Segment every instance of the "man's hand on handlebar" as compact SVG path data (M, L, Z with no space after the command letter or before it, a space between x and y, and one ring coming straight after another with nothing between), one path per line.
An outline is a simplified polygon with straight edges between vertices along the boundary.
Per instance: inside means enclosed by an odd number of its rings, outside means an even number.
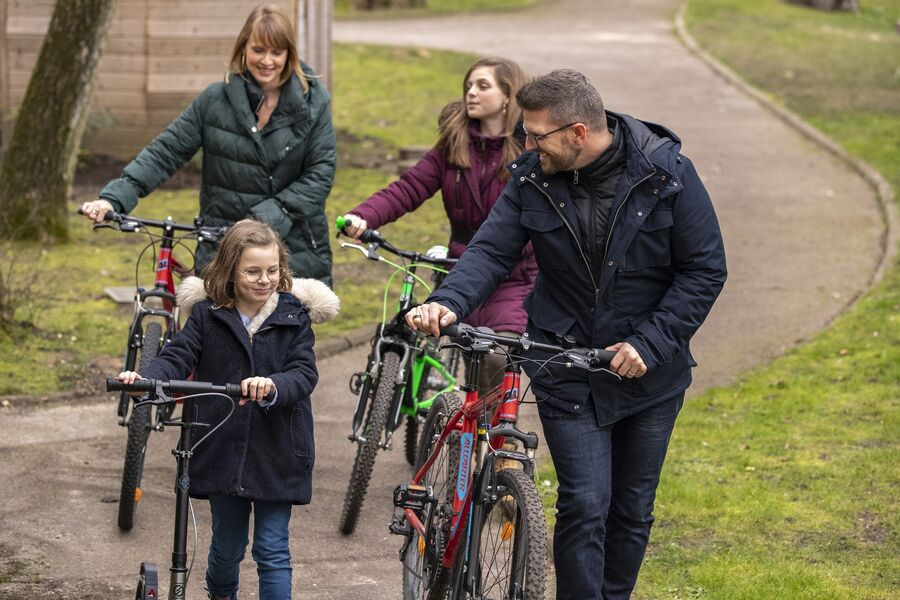
M368 228L367 221L358 216L350 214L344 215L345 223L343 231L346 234L358 240Z
M107 212L114 212L114 208L109 201L102 199L92 201L83 203L80 208L80 212L87 218L93 221L94 223L99 224L104 222L104 218Z
M457 321L457 315L448 308L435 302L420 305L407 312L405 318L408 325L412 328L434 336L439 337L441 328L449 326Z
M643 360L635 348L630 344L626 342L620 342L605 349L617 352L610 363L610 370L622 377L631 378L638 378L647 373L647 367Z

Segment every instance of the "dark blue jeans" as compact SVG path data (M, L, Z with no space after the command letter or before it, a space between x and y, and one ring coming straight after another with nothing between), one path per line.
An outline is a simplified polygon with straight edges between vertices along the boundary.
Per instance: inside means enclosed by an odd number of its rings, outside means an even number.
M641 412L606 426L599 426L589 398L577 413L569 413L545 403L538 404L545 439L557 473L559 484L553 551L557 582L557 600L620 600L629 598L635 584L649 538L655 494L674 423L683 403L682 392Z
M292 571L289 544L289 524L292 507L290 502L277 502L255 501L234 496L213 495L209 497L212 521L212 539L209 551L206 581L209 591L220 597L236 598L239 580L240 564L244 557L248 539L250 513L255 514L254 523L252 555L257 564L260 600L290 600Z

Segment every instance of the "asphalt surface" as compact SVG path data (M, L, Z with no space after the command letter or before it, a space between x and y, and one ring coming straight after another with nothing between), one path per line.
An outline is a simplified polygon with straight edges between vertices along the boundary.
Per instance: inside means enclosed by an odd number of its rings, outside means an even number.
M415 20L335 23L334 40L423 46L513 57L535 75L563 65L585 71L600 90L609 108L667 125L684 139L684 153L693 159L714 200L725 237L730 273L726 289L694 343L698 363L692 394L714 385L726 385L740 372L771 359L824 326L866 288L881 259L884 225L872 190L843 163L801 135L713 73L674 39L671 22L677 0L560 0L522 13ZM132 533L120 534L115 527L116 503L124 444L124 431L115 424L113 401L98 397L95 402L77 406L5 408L0 411L0 598L131 598L140 560L155 560L165 571L171 546L174 430L152 436L145 476L145 495ZM343 538L336 528L355 448L346 440L354 400L346 387L349 375L364 366L366 348L360 347L320 360L322 380L314 395L317 453L313 504L296 508L292 525L295 595L304 598L377 600L400 597L399 542L387 534L391 489L410 474L399 449L380 455L357 534ZM208 511L205 502L196 502L199 548L188 598L200 598L208 538ZM256 597L256 574L249 557L244 566L242 599ZM536 429L530 410L526 422Z

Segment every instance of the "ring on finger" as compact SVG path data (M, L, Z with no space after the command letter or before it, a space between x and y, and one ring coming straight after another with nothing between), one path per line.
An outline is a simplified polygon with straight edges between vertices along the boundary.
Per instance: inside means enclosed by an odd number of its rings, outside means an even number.
M421 315L419 314L414 314L412 318L414 320L421 319Z

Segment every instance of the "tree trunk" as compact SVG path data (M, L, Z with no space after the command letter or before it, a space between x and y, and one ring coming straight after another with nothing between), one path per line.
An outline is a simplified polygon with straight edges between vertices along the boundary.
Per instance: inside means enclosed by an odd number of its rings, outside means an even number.
M855 12L859 10L859 0L788 0L789 2L802 5L821 10L829 10L850 11Z
M58 0L36 65L31 77L0 172L0 236L18 239L35 239L50 242L68 239L68 200L91 92L93 77L114 12L115 0Z

